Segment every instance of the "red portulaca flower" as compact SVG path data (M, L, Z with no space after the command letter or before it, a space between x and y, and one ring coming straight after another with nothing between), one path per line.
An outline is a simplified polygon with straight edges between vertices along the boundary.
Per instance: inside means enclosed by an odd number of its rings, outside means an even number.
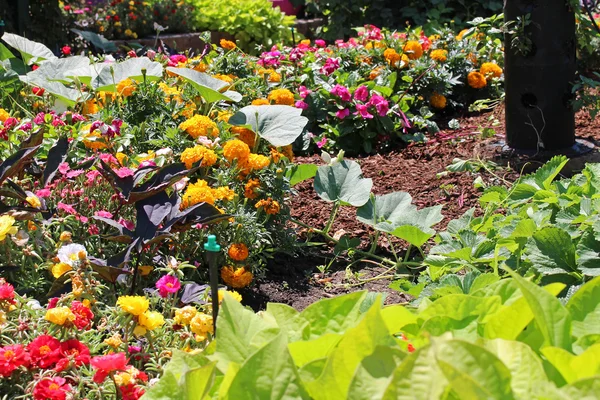
M61 372L71 367L78 367L82 365L86 365L90 363L90 352L88 347L77 339L71 339L61 343L60 351L62 358L58 362L54 371Z
M67 383L65 379L61 377L56 377L52 378L45 378L38 382L34 388L33 395L35 400L65 400L66 398L67 392L71 391L71 386Z
M92 319L95 317L92 311L82 303L78 301L73 301L71 306L71 310L76 317L73 323L79 330L88 329L90 328Z
M156 286L159 291L159 295L163 298L169 297L169 294L176 293L181 287L180 280L179 282L178 278L172 275L165 275L156 282Z
M44 369L54 366L61 358L61 348L59 340L49 335L41 335L32 341L27 348L31 358L31 365Z
M129 383L131 384L124 385L119 387L123 400L138 400L144 395L145 391L143 388L137 385L133 384Z
M124 352L119 352L121 353L110 354L103 356L98 356L91 358L90 364L97 370L93 378L94 382L99 383L103 382L106 377L112 372L118 371L122 371L126 370L127 362L127 358Z
M23 345L18 344L16 345L9 345L4 347L0 347L0 377L6 378L10 376L14 370L22 366L28 366L30 358Z
M0 301L7 301L12 303L14 301L15 293L14 288L11 284L6 282L4 279L0 279Z
M61 49L63 54L67 56L71 54L71 47L69 46L63 46Z

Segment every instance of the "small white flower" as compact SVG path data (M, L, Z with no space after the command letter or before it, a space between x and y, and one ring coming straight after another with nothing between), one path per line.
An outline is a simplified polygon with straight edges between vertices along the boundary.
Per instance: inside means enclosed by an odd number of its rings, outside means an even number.
M189 178L187 177L185 177L180 180L174 183L174 189L177 191L182 191L186 186L189 180Z
M164 148L157 150L155 154L157 155L155 156L165 156L165 157L173 155L173 150L170 148Z
M87 252L84 246L77 244L73 243L61 247L58 252L58 257L60 261L69 265L73 266L77 262L83 259L87 258Z
M43 308L38 300L31 300L27 302L27 306L31 309L34 310L38 310Z

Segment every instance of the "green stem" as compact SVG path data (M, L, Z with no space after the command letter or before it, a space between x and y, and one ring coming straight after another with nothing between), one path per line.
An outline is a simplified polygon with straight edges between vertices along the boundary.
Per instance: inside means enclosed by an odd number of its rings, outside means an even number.
M322 232L323 235L327 235L332 227L340 207L340 203L339 202L334 205L334 206L331 212L329 220Z
M377 247L378 239L380 235L380 231L376 231L371 246L369 250L369 253L374 253Z

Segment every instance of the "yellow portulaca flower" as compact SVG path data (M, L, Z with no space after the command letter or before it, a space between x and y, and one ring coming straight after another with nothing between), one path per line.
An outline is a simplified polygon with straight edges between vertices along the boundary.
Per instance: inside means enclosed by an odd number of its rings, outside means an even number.
M5 240L7 235L15 235L18 231L17 227L12 225L15 223L15 219L11 216L7 215L2 215L0 218L0 242Z
M186 326L190 324L191 320L194 318L197 313L197 309L192 306L186 306L175 310L175 315L174 320L175 324L182 325Z
M146 329L151 331L164 325L165 321L163 316L161 313L154 311L147 311L139 316L139 324Z
M61 326L68 322L75 320L75 316L71 310L67 307L63 306L64 307L57 307L47 310L45 317L46 320Z
M51 268L51 272L54 277L54 278L58 279L60 277L65 273L72 270L73 269L71 265L70 265L66 263L60 262L56 264L54 264Z
M120 296L117 301L117 305L124 311L136 316L140 316L148 310L149 306L149 302L147 298L143 296Z

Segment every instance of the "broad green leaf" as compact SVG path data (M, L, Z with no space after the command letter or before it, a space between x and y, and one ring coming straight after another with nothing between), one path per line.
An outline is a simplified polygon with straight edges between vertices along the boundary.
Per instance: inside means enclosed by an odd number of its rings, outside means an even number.
M533 398L533 394L538 386L549 384L543 366L542 361L528 345L519 342L499 339L496 339L485 343L485 347L499 358L510 371L512 376L511 383L511 388L516 397L524 399Z
M36 63L40 63L45 60L49 60L57 58L49 48L42 44L11 33L4 33L2 39L10 46L18 51L22 56L24 62L28 65Z
M385 389L383 400L394 400L398 399L407 400L422 400L441 399L448 382L443 373L437 364L433 347L429 345L417 350L405 358L403 362L398 366L394 372L390 383Z
M596 277L582 286L569 300L566 306L567 310L569 311L573 321L573 335L577 338L592 334L600 334L600 277Z
M266 105L262 106L248 106L241 109L228 120L231 125L245 126L250 129L272 145L277 147L290 145L301 135L308 122L307 118L301 115L302 111L301 109L285 105Z
M488 314L492 314L501 306L501 299L498 295L485 298L462 294L452 294L440 298L436 300L418 314L418 319L424 321L435 316L440 316L450 318L459 321L469 317L479 317Z
M317 359L326 358L333 349L338 344L342 337L340 334L325 334L316 339L308 341L298 341L288 344L289 351L295 363L299 368Z
M541 349L542 353L546 358L561 374L567 383L572 383L582 379L588 378L593 376L600 375L600 344L595 344L580 355L576 356L561 348L553 347L546 347Z
M212 103L220 101L228 101L237 102L241 100L243 96L239 93L234 91L228 91L220 92L230 85L229 83L213 77L207 74L188 68L183 68L167 67L167 71L180 76L187 82L191 84L200 94L207 103Z
M598 400L600 397L599 395L600 391L600 377L596 376L575 382L569 385L562 387L560 391L562 395L561 399L592 400Z
M309 179L314 178L317 172L318 166L313 164L295 164L287 169L285 175L289 180L290 186L294 186L297 184Z
M363 360L358 367L350 385L347 398L350 400L362 400L381 399L387 387L390 383L394 372L396 368L402 361L406 357L406 353L396 348L386 347L377 347L374 352Z
M37 79L30 79L29 76L20 76L20 79L25 83L32 86L37 86L44 89L44 90L69 106L73 106L77 103L85 100L84 94L80 91L76 89L70 88L59 82L55 81L50 81L43 79L35 80Z
M492 399L505 400L514 399L511 387L511 374L509 369L503 364L501 360L492 353L481 346L458 340L434 342L437 363L454 391L462 399Z
M263 315L273 317L275 321L281 330L283 332L287 335L289 343L294 342L302 339L309 323L306 319L300 317L299 312L294 308L284 304L274 303L268 303L267 308Z
M526 250L529 259L537 270L543 273L548 274L570 272L576 270L575 247L569 233L558 227L548 226L537 231L527 245Z
M286 338L283 334L279 334L273 340L250 356L238 371L230 386L225 399L239 400L250 399L262 400L271 399L310 399L304 388L297 370L287 348Z
M217 329L218 337L215 354L211 358L218 360L218 368L223 372L227 371L228 362L234 362L241 365L254 351L260 348L270 341L278 334L280 330L275 323L262 318L258 316L252 311L247 309L229 295L226 295L224 301L222 302L217 322Z
M90 67L89 57L77 56L70 57L50 60L41 64L38 69L27 74L29 80L35 82L54 81L69 85L76 79L89 85L92 75L92 71Z
M320 198L328 202L335 202L339 201L344 205L351 205L355 207L360 207L369 201L371 190L373 183L371 179L363 178L361 169L358 163L350 160L344 160L333 165L319 166L314 183L315 189Z
M328 359L322 375L315 381L307 385L312 398L318 400L347 398L349 386L356 370L361 361L375 351L378 346L396 346L395 340L390 334L381 316L380 301L371 307L359 324L355 327L347 330L343 337Z
M592 276L600 276L600 242L597 241L593 232L589 231L584 233L577 245L577 264L579 268L585 275Z
M127 79L131 79L139 83L144 81L144 70L147 81L156 81L162 78L163 72L163 68L160 63L152 61L146 57L137 57L131 58L121 62L110 64L92 64L90 68L92 69L92 76L91 85L97 91L105 91L116 92L119 83Z
M216 363L214 362L205 366L191 370L185 374L185 380L184 399L188 400L203 399L208 393L213 384L216 370Z
M406 325L414 323L417 321L417 316L404 306L398 305L392 305L394 306L389 306L382 309L381 315L390 333L394 334L398 332Z
M534 314L525 297L520 297L517 300L503 306L496 312L488 316L483 322L484 326L483 333L484 338L493 339L499 338L510 340L516 340L517 338L530 323L534 319ZM555 283L544 286L543 289L554 296L558 295L565 287L562 283Z
M309 329L304 338L305 340L318 338L322 335L329 333L343 333L349 328L356 326L362 316L360 310L361 305L365 297L367 292L357 292L329 299L324 299L312 304L299 314L299 318L308 321L309 325Z
M500 278L498 275L490 273L486 273L476 276L469 288L467 293L470 294L475 292L480 289L488 286L500 280Z
M303 366L299 371L300 376L302 380L305 384L316 380L322 373L325 367L327 362L327 358L322 358L313 361Z
M1 43L0 44L0 61L3 61L8 59L15 58L15 57L11 51L5 46Z
M112 42L101 36L93 32L89 31L83 31L75 29L71 29L71 31L79 35L91 43L99 49L107 53L116 53L118 50L117 46Z
M558 347L562 348L566 350L571 350L572 345L571 336L571 316L567 310L560 302L557 298L542 288L530 282L508 268L507 270L516 282L534 314L534 318L544 338L546 345Z
M562 156L556 156L546 163L541 167L532 175L527 176L523 180L525 183L537 185L539 189L551 189L552 182L564 167L568 161L567 157L560 155Z

